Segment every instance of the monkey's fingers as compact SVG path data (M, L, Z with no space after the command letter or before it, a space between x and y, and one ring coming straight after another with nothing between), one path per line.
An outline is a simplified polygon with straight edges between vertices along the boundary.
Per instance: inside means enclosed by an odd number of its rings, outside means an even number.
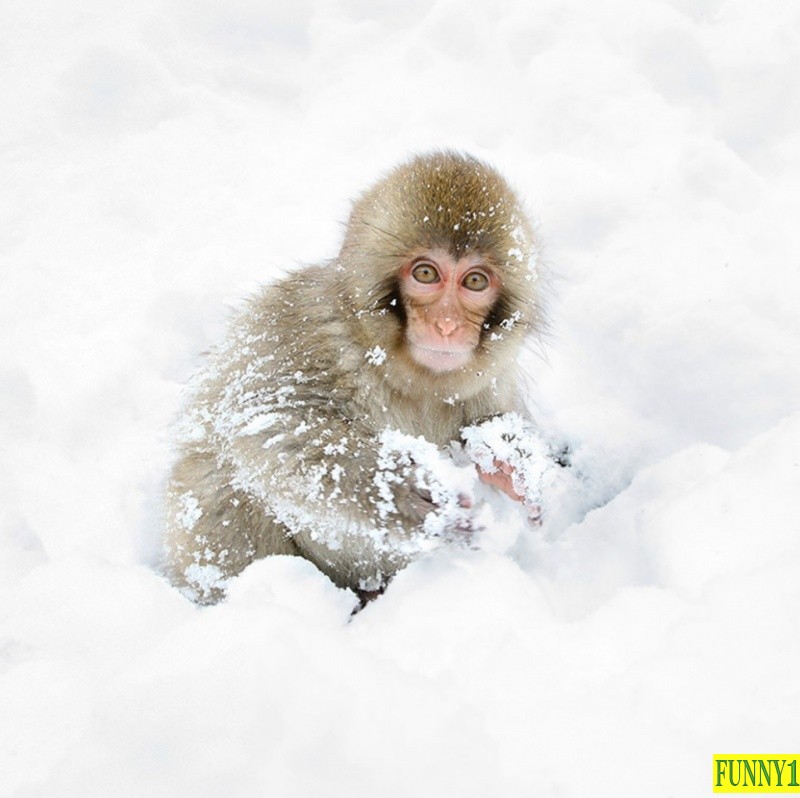
M473 505L472 497L466 494L459 494L458 499L458 506L464 509L471 509Z
M528 514L529 523L535 527L541 527L543 522L543 511L541 505L526 501L523 503Z
M415 525L423 523L426 517L437 509L439 505L434 501L429 490L408 486L403 490L395 495L395 501L400 513L408 519Z
M497 471L490 474L478 468L479 477L483 482L492 486L504 493L515 501L522 502L524 498L514 490L511 474L504 471Z
M508 475L513 474L514 468L508 463L497 458L493 458L492 469L489 471L484 471L478 466L480 472L485 473L491 473L493 474L499 472Z
M495 468L505 475L511 476L514 472L514 468L508 463L495 458L493 462Z

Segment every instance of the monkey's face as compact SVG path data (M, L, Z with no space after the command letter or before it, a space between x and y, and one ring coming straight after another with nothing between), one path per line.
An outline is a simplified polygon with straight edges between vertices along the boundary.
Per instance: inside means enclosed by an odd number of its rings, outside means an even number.
M500 293L500 280L479 254L467 254L458 260L442 248L416 254L402 268L399 275L400 289L406 317L405 339L410 355L415 362L437 373L445 373L464 367L472 359L480 341L482 326Z

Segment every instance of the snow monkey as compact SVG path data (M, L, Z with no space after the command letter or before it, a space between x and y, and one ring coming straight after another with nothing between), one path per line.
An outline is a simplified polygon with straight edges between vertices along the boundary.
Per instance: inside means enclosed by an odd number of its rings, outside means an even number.
M419 554L451 540L468 540L478 523L469 485L479 478L536 511L544 447L521 414L516 358L525 337L543 326L534 235L517 196L495 169L472 157L449 151L419 155L388 173L354 202L339 255L328 263L306 267L263 289L232 321L226 341L211 356L181 425L179 458L168 484L165 568L173 583L202 604L222 599L227 583L255 559L279 553L304 556L341 587L351 588L364 601L382 591L390 578Z

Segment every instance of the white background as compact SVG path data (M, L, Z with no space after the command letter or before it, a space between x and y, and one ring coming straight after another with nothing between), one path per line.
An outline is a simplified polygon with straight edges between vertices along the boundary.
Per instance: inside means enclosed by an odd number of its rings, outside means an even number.
M800 369L800 10L794 0L535 0L419 0L47 2L10 0L0 16L0 796L589 796L698 796L711 794L711 753L797 751L800 728ZM181 408L182 387L223 330L228 308L263 281L336 253L352 196L409 153L444 146L467 150L494 163L514 184L538 220L552 274L551 335L523 358L532 411L547 434L571 445L575 478L540 531L498 522L481 552L445 551L407 568L382 598L348 623L352 600L302 560L276 559L256 563L237 581L226 604L198 611L153 573L159 537L159 495L171 461L169 427ZM497 519L514 512L497 499Z

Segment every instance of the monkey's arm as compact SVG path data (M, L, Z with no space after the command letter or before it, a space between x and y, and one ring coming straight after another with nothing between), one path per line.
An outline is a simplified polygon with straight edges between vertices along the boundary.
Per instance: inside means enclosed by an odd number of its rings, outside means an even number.
M275 375L272 387L247 385L241 390L226 393L215 416L226 421L220 440L224 458L232 467L234 486L248 494L263 507L264 511L284 526L302 553L340 584L361 588L379 585L417 554L470 528L465 498L473 472L458 468L430 442L389 430L377 434L360 421L346 417L330 397L314 387L314 378L294 375L289 380Z

